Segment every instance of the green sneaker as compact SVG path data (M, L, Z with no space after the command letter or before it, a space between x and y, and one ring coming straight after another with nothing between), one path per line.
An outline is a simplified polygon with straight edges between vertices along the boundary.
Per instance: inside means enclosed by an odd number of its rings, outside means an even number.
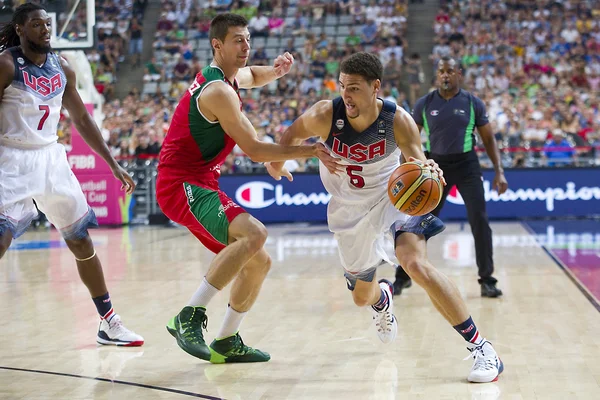
M270 356L269 354L245 345L242 340L240 335L237 332L235 335L222 339L213 341L210 346L210 362L215 364L228 363L259 362L265 362L270 360Z
M182 309L180 313L171 319L167 325L167 329L170 334L175 337L180 348L192 356L208 361L211 359L211 353L203 337L202 329L206 330L208 318L204 307L197 307L187 306Z

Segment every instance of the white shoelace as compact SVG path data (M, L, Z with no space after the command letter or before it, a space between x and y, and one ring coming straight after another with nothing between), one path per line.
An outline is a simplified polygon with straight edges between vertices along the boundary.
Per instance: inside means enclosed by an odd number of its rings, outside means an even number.
M391 312L387 311L383 312L379 312L372 318L376 319L376 325L378 332L383 332L385 331L390 332L392 331L393 319L394 318Z
M114 319L109 322L109 326L110 330L118 335L126 334L130 332L129 331L128 329L124 327L121 320L115 317L112 318Z
M490 357L485 355L483 349L483 345L481 345L476 347L472 350L470 355L464 358L463 361L472 358L474 359L474 363L472 369L481 370L491 370L497 368L495 361L495 357Z

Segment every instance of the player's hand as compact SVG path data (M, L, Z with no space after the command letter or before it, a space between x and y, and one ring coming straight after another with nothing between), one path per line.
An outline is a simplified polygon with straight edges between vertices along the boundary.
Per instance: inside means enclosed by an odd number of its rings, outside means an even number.
M329 172L338 176L338 172L344 172L345 166L340 163L340 159L332 156L328 148L324 144L320 143L314 144L316 152L315 156L322 162Z
M281 168L276 168L270 163L272 162L265 162L264 164L270 176L277 181L281 180L281 177L285 177L291 182L293 181L293 177L291 173L283 166L283 162Z
M294 62L294 57L288 52L283 53L285 54L280 55L274 60L273 69L275 73L277 79L289 73L291 69Z
M442 183L445 187L447 183L443 175L443 171L435 161L431 159L427 159L424 163L422 160L417 159L413 157L410 157L408 161L417 163L424 166L429 168L432 172L433 173L437 175L441 183Z
M114 176L122 183L121 190L125 190L127 195L131 195L135 189L136 186L130 175L120 166L118 164L112 171Z
M497 172L493 180L493 188L497 191L499 195L503 194L508 188L508 183L505 177L503 172Z

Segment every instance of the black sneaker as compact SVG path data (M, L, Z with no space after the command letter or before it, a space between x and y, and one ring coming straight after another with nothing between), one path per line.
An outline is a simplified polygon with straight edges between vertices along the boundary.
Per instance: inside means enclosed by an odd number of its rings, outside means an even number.
M412 281L411 279L405 280L398 280L397 278L393 284L393 296L399 296L401 293L403 289L408 288L412 286Z
M502 291L496 287L496 283L484 282L480 283L481 289L481 296L483 297L496 298L502 296Z
M396 265L395 281L393 284L393 296L399 296L404 288L408 288L412 286L412 281L410 277L406 273L400 265Z

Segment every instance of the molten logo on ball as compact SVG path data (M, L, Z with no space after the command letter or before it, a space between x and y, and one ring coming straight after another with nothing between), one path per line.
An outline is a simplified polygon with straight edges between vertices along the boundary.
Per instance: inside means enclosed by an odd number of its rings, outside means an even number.
M393 205L400 211L406 214L415 216L424 215L432 211L438 205L442 191L442 186L437 175L431 173L430 169L414 162L407 162L398 167L391 175L388 181L388 195Z
M425 189L421 189L415 199L411 201L409 207L404 211L408 214L410 214L414 212L421 203L428 193Z

